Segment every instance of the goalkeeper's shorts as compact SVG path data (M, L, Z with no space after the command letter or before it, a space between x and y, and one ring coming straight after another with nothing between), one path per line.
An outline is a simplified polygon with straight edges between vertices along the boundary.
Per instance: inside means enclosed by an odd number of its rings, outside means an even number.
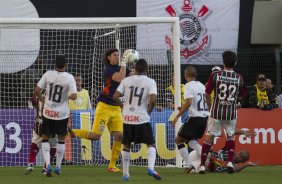
M123 121L121 112L121 108L118 106L109 105L105 103L101 102L100 101L97 105L95 114L94 123L92 128L92 132L96 133L101 135L103 132L106 126L107 126L110 132L116 131L118 132L122 132L123 130Z

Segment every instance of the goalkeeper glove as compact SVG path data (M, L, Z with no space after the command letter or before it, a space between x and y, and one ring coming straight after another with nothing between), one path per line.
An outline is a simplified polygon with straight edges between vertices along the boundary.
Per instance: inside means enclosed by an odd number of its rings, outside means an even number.
M122 59L120 66L126 66L126 65L128 62L130 56L131 50L132 49L130 49L126 50L123 54Z

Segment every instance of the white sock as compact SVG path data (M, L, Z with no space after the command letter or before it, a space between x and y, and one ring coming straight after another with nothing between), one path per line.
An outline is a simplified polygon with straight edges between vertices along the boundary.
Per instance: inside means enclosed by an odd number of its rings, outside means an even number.
M44 160L46 164L46 168L49 164L50 166L50 146L49 142L42 142L42 151Z
M202 147L198 142L199 141L194 140L190 140L188 143L189 147L195 150L198 155L201 155Z
M148 150L148 169L153 170L154 170L155 163L156 157L156 151L155 147L149 147Z
M189 156L189 151L188 153L187 147L182 147L184 148L179 149L179 152L181 156L185 162L187 167L192 168L193 164L192 166L192 162Z
M65 150L65 143L61 143L63 142L57 144L56 153L56 166L60 168L61 168L61 164L64 156Z
M129 172L130 158L130 152L128 151L122 150L121 152L122 156L123 166L123 174L127 174L129 177Z

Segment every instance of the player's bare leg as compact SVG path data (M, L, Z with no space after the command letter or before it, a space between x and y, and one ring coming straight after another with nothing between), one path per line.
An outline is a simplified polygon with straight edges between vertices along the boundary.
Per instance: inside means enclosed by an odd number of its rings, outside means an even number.
M129 173L130 157L130 145L123 145L123 150L121 152L122 156L123 170L123 175L122 180L124 181L128 181L130 176Z
M47 177L51 177L52 175L52 167L50 163L50 149L49 136L45 135L42 135L42 151L43 157L47 167L46 177L47 175Z
M179 152L184 161L185 161L187 168L185 168L185 173L190 173L190 172L193 168L192 162L189 156L189 154L188 150L185 145L186 140L181 137L178 134L176 138L175 137L175 142L177 146Z
M206 174L205 165L207 157L213 144L214 138L214 136L212 135L206 135L206 138L204 142L202 147L201 160L201 164L199 170L199 174Z
M100 140L101 134L97 134L93 132L86 130L76 129L74 129L72 130L75 135L75 137L84 138L86 139L95 141Z
M55 174L59 175L61 172L61 164L64 156L65 150L65 136L61 135L58 135L58 142L56 150L56 156L57 154L56 163L56 167L54 171Z
M108 168L108 172L121 172L119 168L116 167L116 163L119 157L121 151L122 143L121 144L122 138L122 132L117 131L113 131L112 134L114 138L114 141L112 149L111 157L110 162Z
M161 177L159 173L154 170L155 163L156 157L156 150L155 145L147 145L148 149L148 165L147 174L153 177L157 180L161 180Z

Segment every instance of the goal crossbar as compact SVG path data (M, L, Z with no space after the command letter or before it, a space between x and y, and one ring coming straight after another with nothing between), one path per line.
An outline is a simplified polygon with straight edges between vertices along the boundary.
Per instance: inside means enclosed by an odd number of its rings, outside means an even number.
M0 18L0 29L4 28L13 29L18 29L19 27L23 29L50 29L54 28L67 29L91 29L91 27L107 27L110 23L112 28L114 26L118 27L129 26L139 24L153 24L160 23L158 24L167 23L172 23L173 41L173 58L174 84L181 84L180 75L180 36L179 17L130 17L128 18ZM180 85L175 85L174 107L175 111L177 111L177 107L181 106L181 89ZM176 156L176 166L181 167L182 163L179 155L177 151ZM176 125L175 131L176 135L181 123L180 124L180 119ZM64 25L74 25L70 27L64 27ZM84 24L86 26L80 26Z

